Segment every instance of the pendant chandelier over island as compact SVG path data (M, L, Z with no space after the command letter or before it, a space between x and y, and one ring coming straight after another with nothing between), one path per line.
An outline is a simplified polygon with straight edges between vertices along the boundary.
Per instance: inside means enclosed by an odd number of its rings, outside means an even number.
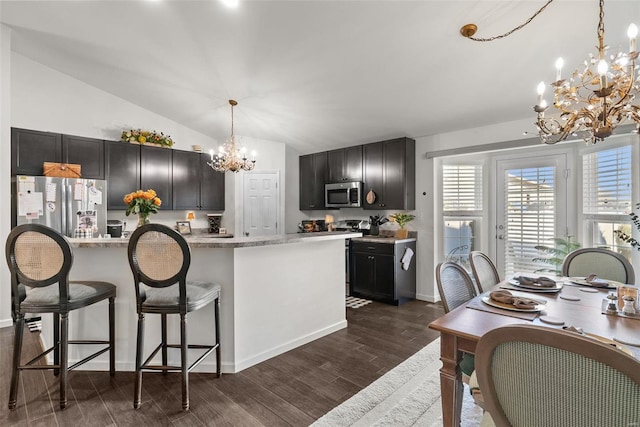
M252 160L247 159L246 148L239 146L236 142L234 131L234 116L233 109L238 103L234 100L228 100L231 107L231 135L224 145L219 147L218 153L214 153L213 149L210 151L211 157L211 161L207 163L214 171L225 173L226 171L239 172L242 170L247 171L254 169L256 161L255 156L255 152L252 152Z

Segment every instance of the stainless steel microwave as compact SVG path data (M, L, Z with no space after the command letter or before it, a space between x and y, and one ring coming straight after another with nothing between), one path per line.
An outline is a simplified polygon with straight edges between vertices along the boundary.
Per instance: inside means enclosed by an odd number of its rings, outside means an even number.
M362 182L345 182L325 184L325 206L333 208L356 207L361 207L362 195Z

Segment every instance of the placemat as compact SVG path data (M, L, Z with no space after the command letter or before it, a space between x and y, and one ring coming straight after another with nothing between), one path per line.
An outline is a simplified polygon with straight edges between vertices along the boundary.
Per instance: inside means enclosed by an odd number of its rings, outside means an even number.
M468 308L474 309L491 313L507 316L513 317L526 320L534 320L539 314L539 312L523 312L506 310L490 306L482 302L481 295L472 299L466 306Z

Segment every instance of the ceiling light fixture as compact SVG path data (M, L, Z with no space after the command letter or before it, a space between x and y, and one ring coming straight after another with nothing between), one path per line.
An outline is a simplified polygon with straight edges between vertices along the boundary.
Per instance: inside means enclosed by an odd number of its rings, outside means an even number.
M226 171L239 172L242 170L249 171L254 169L256 160L255 158L256 154L254 150L252 153L252 160L248 160L246 153L246 148L237 146L234 131L234 116L233 109L238 103L234 100L228 100L231 107L231 135L224 145L219 147L219 152L215 155L213 150L210 151L211 157L211 161L207 163L214 171L225 173Z
M237 8L239 4L239 0L221 0L222 3L226 6L230 8Z
M597 29L598 47L598 55L590 54L589 58L566 79L562 79L562 69L565 63L560 57L556 62L556 80L549 85L553 87L554 97L553 105L557 113L552 116L544 115L549 107L543 96L546 88L544 81L537 85L538 100L533 110L538 113L536 124L540 138L546 144L554 144L564 140L571 136L579 136L587 143L595 144L611 135L616 127L627 120L635 122L637 131L640 127L640 107L632 102L640 93L640 82L637 75L636 62L638 55L636 48L637 27L631 23L627 33L629 40L629 52L619 52L608 57L606 53L607 47L604 43L604 0L599 0L599 21ZM477 39L473 37L475 32L469 23L460 30L465 37L478 41L489 41L504 37L525 26L554 0L550 0L523 24L503 35L486 39Z

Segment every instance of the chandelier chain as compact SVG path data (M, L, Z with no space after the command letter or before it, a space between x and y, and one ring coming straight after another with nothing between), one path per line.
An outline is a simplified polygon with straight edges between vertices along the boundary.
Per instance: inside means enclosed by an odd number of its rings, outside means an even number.
M604 37L605 30L604 25L604 0L600 0L599 3L600 12L599 13L599 22L597 32L598 37L600 41L603 41Z
M466 38L480 42L486 42L495 40L507 37L516 31L520 30L527 25L544 10L547 6L553 2L553 0L548 0L546 4L544 5L536 12L522 24L503 34L486 38L481 38L470 36Z

